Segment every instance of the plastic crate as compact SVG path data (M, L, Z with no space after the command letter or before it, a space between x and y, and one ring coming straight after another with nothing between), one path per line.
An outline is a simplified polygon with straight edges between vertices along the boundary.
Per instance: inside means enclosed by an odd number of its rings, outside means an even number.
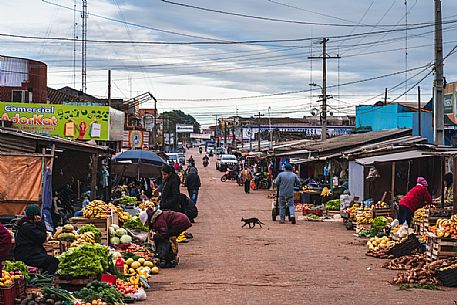
M16 289L16 298L21 299L21 300L25 298L26 298L26 288L25 279L22 277L23 278L15 279L14 282Z
M435 269L438 278L442 283L444 286L451 287L457 287L457 268L452 268L445 270L441 271L440 268Z
M399 244L396 245L391 248L389 252L396 257L399 257L411 254L411 253L420 248L421 245L419 241L415 235L411 234L412 235L409 235L408 239Z
M0 288L0 305L14 305L14 300L16 297L16 288L14 284L9 287L5 288Z

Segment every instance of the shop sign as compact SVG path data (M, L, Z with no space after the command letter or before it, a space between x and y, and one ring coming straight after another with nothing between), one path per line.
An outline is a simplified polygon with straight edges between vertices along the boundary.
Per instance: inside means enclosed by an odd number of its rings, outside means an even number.
M449 114L453 112L453 94L447 94L445 95L444 96L444 112L445 114Z
M133 130L124 130L122 144L123 149L124 148L135 149L141 149L148 150L149 148L149 132L145 131Z
M194 126L192 125L183 125L177 124L176 127L176 133L193 133L194 131Z
M13 128L34 133L61 137L80 140L100 140L105 141L109 140L109 119L110 115L108 106L77 106L54 104L13 103L7 102L0 102L0 120L6 122L11 122Z

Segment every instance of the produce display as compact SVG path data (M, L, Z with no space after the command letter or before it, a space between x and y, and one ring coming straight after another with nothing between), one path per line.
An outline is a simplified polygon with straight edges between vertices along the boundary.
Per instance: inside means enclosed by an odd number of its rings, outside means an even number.
M29 273L29 271L26 265L21 261L6 261L3 270L10 273L12 275L16 278L18 278L22 276L27 280L30 278Z
M37 274L31 275L30 280L28 280L27 285L27 287L36 287L34 288L48 287L52 285L53 280L53 276L45 272L44 273L42 272L41 274Z
M437 226L431 226L429 227L429 231L433 232L436 236L446 238L457 238L457 215L453 215L450 219L438 219L436 225Z
M132 258L128 258L125 262L124 271L125 274L134 275L138 275L143 276L147 278L152 270L150 269L154 267L154 263L145 259L141 257L136 260Z
M121 197L121 198L119 203L123 205L136 205L137 203L137 198L135 197L128 196L125 196Z
M371 238L367 243L369 250L375 251L375 252L381 249L388 249L395 245L395 242L390 240L387 236L385 236L381 238L375 237Z
M76 240L71 244L69 248L72 249L72 248L76 248L82 245L87 244L95 245L97 243L96 240L96 236L93 232L89 231L87 232L86 232L77 236Z
M386 217L382 216L377 216L379 217L374 218L372 223L371 230L375 236L377 234L385 228L388 224L388 220Z
M318 216L314 214L307 214L304 219L307 221L322 221L322 219Z
M75 293L76 297L92 305L94 300L97 300L97 305L98 305L98 299L111 305L120 304L124 304L124 299L122 294L120 291L116 290L115 286L110 285L106 283L97 281L93 281L83 288Z
M324 187L321 192L321 196L324 197L328 197L332 195L331 191L328 189L330 188Z
M88 232L92 232L94 235L96 244L97 243L101 243L101 232L95 225L91 224L87 224L83 226L78 230L78 234L82 234Z
M149 208L155 208L155 203L153 202L156 202L152 200L150 201L146 201L142 202L139 204L139 208L142 210L145 210Z
M101 200L92 200L86 207L82 209L84 218L103 218L107 217L108 211L110 207L110 205Z
M335 199L333 200L329 200L326 204L325 206L326 210L335 211L339 211L340 209L340 201L339 199Z
M119 217L119 221L122 223L124 223L130 219L130 214L124 210L121 206L118 206L114 209L116 209L116 213L117 213Z
M8 272L4 270L2 272L2 277L0 279L0 287L7 287L11 286L14 281L14 279L12 275Z
M124 228L120 228L116 225L114 224L110 226L109 230L110 244L114 245L125 244L129 244L132 242L132 238Z
M438 278L437 280L435 269L449 264L456 261L454 259L450 259L448 260L440 260L430 263L428 263L420 267L413 268L404 272L398 274L394 279L392 283L397 285L402 284L423 284L438 285L439 283Z
M59 268L58 272L60 275L79 276L89 276L104 272L108 267L109 255L109 251L107 247L99 245L85 244L63 253L59 258ZM92 232L88 232L84 234L89 234Z
M76 301L76 298L66 290L57 288L43 288L42 291L43 296L45 299L49 299L61 301L65 302L66 301L72 302Z
M55 233L53 237L55 240L66 241L72 241L76 240L76 236L74 232L74 228L71 224L67 224L62 227L63 228L58 228Z
M28 293L26 297L19 305L57 305L72 304L76 299L71 294L64 290L60 289L52 288L54 289L49 289L45 288L43 293L38 292L34 292Z
M126 222L124 223L123 227L127 229L138 230L144 231L148 231L149 230L148 227L142 224L140 219L136 216L135 216L131 218Z
M374 206L373 204L373 208L378 209L386 209L390 208L390 205L387 203L382 201L378 201Z
M134 283L128 282L126 282L120 279L117 279L116 281L115 288L124 295L127 295L136 293L138 290L138 285L137 287Z
M357 224L372 224L373 220L371 212L363 211L365 212L358 213L357 216Z
M414 218L413 218L416 223L423 223L424 221L425 212L425 208L421 208L417 210L416 210L414 214Z
M387 269L394 270L409 270L415 268L420 268L424 267L427 262L427 257L424 255L420 254L417 254L413 255L409 255L396 258L390 261L385 263L382 267Z

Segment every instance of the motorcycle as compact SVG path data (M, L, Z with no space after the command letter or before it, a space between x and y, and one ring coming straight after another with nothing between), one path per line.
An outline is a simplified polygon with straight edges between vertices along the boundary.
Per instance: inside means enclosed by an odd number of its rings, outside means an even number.
M256 173L254 179L255 185L255 189L269 189L270 187L270 180L261 173Z
M203 166L206 167L209 165L209 161L206 159L204 160L203 161Z
M228 180L234 180L238 182L239 180L239 171L235 170L233 170L227 169L227 170L223 176L221 177L221 181L224 182Z

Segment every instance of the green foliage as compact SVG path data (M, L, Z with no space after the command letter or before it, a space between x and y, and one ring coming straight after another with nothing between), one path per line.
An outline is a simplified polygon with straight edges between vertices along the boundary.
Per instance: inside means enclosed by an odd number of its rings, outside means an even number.
M93 281L81 290L76 292L75 295L76 297L81 299L86 302L92 302L92 300L96 300L100 299L105 302L112 305L117 304L124 304L124 299L122 293L116 290L115 287L103 282Z
M399 288L399 290L400 290L408 291L412 289L416 289L435 290L441 290L438 286L431 284L418 283L414 284L401 284Z
M89 276L104 272L108 268L109 252L108 248L104 246L98 245L85 244L63 253L59 258L59 269L58 273L61 275L78 276Z
M192 115L185 114L185 113L180 110L171 110L173 111L164 112L161 114L161 118L166 118L170 123L170 131L172 131L176 130L176 124L180 124L193 125L194 127L194 132L199 132L200 128L200 125ZM167 129L168 131L168 127L166 127Z
M326 210L335 211L339 211L340 209L340 201L339 199L335 199L333 200L329 200L326 204L325 206Z
M375 235L384 229L388 223L387 218L382 216L380 216L375 218L374 219L371 228L372 233Z
M123 228L127 229L136 230L147 231L149 230L148 227L142 224L140 219L136 216L132 217L128 220L128 221L124 223Z
M78 234L82 234L88 232L93 232L95 236L95 240L97 243L101 243L101 231L92 224L87 224L83 226L78 230Z

